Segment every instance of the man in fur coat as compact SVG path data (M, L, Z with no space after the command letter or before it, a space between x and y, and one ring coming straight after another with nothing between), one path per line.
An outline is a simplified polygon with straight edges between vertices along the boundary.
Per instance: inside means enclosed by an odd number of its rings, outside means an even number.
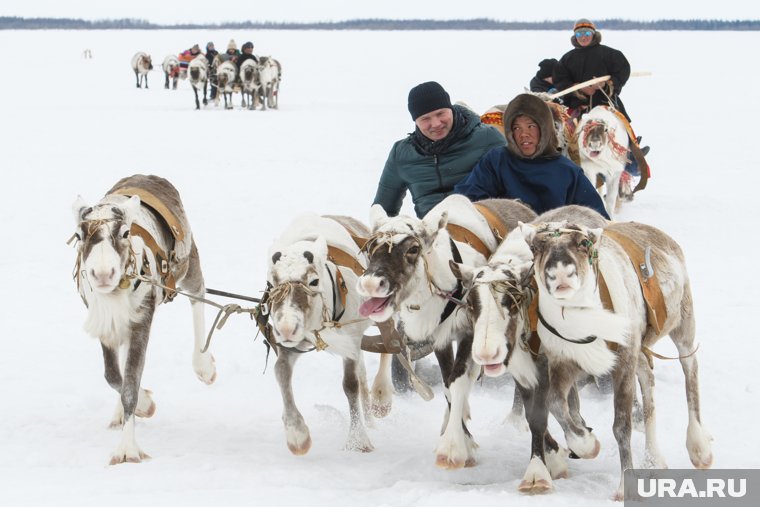
M563 55L553 70L553 85L560 91L593 78L609 75L610 81L589 86L564 97L564 102L568 107L586 112L595 106L603 104L610 104L620 111L631 121L619 96L630 75L630 64L621 51L601 44L602 35L590 20L583 18L575 23L571 40L574 49Z
M454 191L476 201L488 198L502 198L519 199L539 214L552 209L571 204L587 206L609 219L601 198L580 167L567 158L561 155L550 109L542 100L531 94L520 94L509 103L504 114L504 127L508 145L492 149L484 155L466 178L456 185Z

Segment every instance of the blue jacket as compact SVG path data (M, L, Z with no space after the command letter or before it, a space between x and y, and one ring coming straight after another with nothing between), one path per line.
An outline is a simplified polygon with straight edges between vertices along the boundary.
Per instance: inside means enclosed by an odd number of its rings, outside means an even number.
M462 194L474 201L490 198L503 198L518 199L533 209L537 214L566 205L575 204L590 207L609 219L603 203L598 193L579 167L566 157L559 155L555 158L542 158L528 159L515 157L506 147L499 147L491 150L484 155L469 175L455 186L454 192Z

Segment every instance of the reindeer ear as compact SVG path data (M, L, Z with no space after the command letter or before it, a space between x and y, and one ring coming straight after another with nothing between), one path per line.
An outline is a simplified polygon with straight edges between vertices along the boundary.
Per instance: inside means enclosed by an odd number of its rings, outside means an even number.
M535 236L536 230L534 226L530 224L528 224L518 221L518 229L521 231L524 241L530 245L532 241Z
M431 238L431 242L436 236L439 230L446 227L448 220L448 211L444 211L439 214L437 213L428 213L422 220L423 231L428 238Z
M127 222L131 223L137 216L139 212L141 203L140 197L136 195L132 195L129 199L123 206L127 218Z
M90 207L84 200L80 194L72 205L72 211L74 215L75 219L75 223L79 223L82 219L83 211Z
M467 286L471 285L473 278L474 272L474 268L471 267L464 264L458 263L452 260L449 260L449 266L452 272L457 279L461 281Z
M322 259L326 259L328 254L328 247L327 242L324 236L320 235L314 242L315 244L315 253L318 258Z
M376 204L371 207L370 212L370 226L372 231L374 232L380 227L388 220L388 216L383 207L379 204Z
M594 229L587 229L587 233L589 240L593 243L595 247L599 245L600 240L603 233L603 228L596 228Z

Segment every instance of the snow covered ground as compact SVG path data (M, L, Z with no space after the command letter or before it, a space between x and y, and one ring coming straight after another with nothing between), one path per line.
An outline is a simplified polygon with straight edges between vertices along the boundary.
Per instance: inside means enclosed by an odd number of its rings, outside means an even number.
M253 341L255 327L243 317L232 318L212 343L219 375L212 387L197 382L191 366L192 331L189 305L181 299L157 311L142 385L153 390L158 409L154 417L137 423L137 442L154 458L139 465L106 466L120 435L105 428L118 398L104 381L100 345L81 330L85 312L71 279L75 252L64 243L75 229L70 207L78 193L93 203L120 177L138 172L164 175L180 190L198 243L207 286L255 296L264 286L266 249L293 216L304 211L351 215L366 221L375 186L391 144L413 128L405 107L408 88L425 80L439 80L453 96L481 111L521 93L543 58L568 51L570 32L245 32L141 31L128 32L2 31L0 44L6 51L0 90L0 163L4 181L0 212L3 234L0 264L3 352L0 356L0 504L6 506L53 505L291 505L450 506L467 504L604 506L618 482L618 455L611 429L611 398L584 390L582 410L603 444L597 460L571 462L570 479L556 481L553 495L526 498L515 492L529 458L529 437L502 423L511 403L512 383L488 384L473 390L471 430L480 446L477 467L453 472L435 469L433 454L445 405L439 385L431 403L412 395L396 396L392 413L369 430L376 452L358 455L341 450L349 427L339 359L327 353L308 354L299 361L295 376L296 399L312 432L313 447L305 457L291 456L285 444L279 392L261 340ZM757 326L760 286L753 277L760 239L754 227L759 212L756 131L760 105L750 85L760 73L748 60L760 43L760 33L604 32L605 42L625 52L635 70L654 74L629 80L623 95L638 134L651 146L652 181L618 217L659 226L679 241L686 253L696 305L704 424L714 437L715 468L759 468L753 435L758 414ZM257 54L275 56L283 65L280 111L194 110L192 91L185 81L177 91L164 90L161 72L150 73L150 90L136 90L129 62L136 50L149 51L158 67L164 56L212 40L222 49L230 38L255 41ZM687 419L682 374L678 362L656 362L660 445L671 469L691 467L684 445ZM634 434L635 462L643 454L643 434ZM672 356L676 349L665 340L655 350ZM377 367L377 357L367 357L370 373ZM81 58L87 47L95 58Z

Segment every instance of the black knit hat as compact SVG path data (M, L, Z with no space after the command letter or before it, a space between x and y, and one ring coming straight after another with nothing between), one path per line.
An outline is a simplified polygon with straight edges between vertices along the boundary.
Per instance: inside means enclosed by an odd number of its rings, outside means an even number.
M411 89L408 96L408 108L413 120L432 111L444 108L452 108L452 106L449 95L439 83L433 81L429 81L418 85Z
M551 57L551 59L544 59L538 64L539 70L536 76L542 79L547 78L552 76L554 67L559 61Z

